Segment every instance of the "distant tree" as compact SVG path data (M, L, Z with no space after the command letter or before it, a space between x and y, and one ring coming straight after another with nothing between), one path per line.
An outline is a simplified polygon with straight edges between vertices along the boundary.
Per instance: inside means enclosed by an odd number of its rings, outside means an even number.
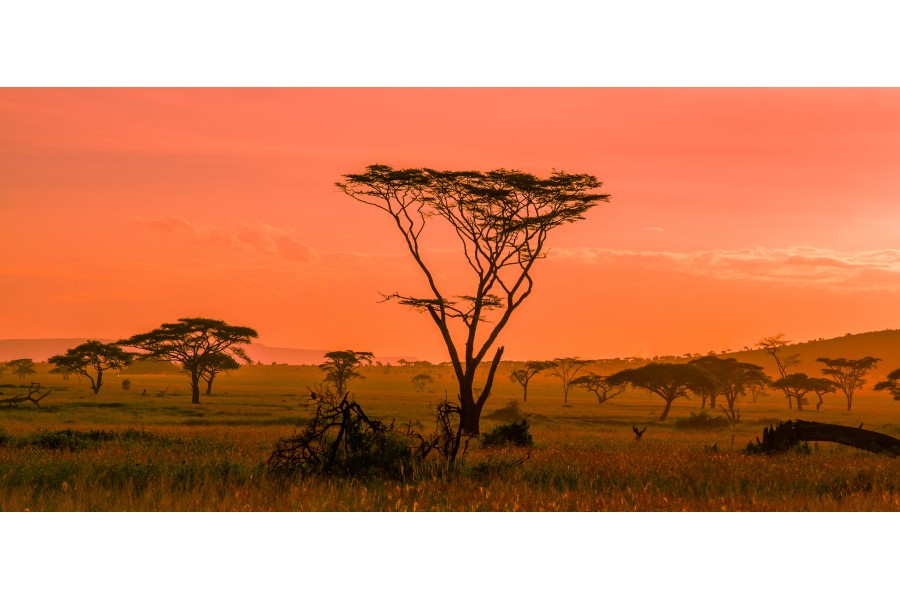
M218 354L211 357L204 365L200 367L200 376L207 384L205 395L209 396L212 392L213 381L218 374L224 372L239 369L240 365L234 357L229 354Z
M736 421L737 415L735 405L738 396L743 395L753 386L763 386L771 383L771 379L765 375L763 367L752 363L740 362L732 357L722 359L716 356L703 356L688 363L704 370L712 377L716 384L712 389L701 389L700 393L712 398L711 408L715 408L715 398L720 394L726 399L727 407L723 409L732 421Z
M576 387L580 387L588 390L594 393L598 399L598 403L602 404L620 394L624 391L625 387L622 385L614 385L609 382L607 376L591 373L580 376L572 380L571 384Z
M12 373L18 375L20 379L24 379L27 375L31 375L36 373L34 361L29 358L21 358L8 361L7 365L11 370Z
M887 375L885 380L876 383L873 389L877 391L889 391L895 401L900 401L900 369L896 369Z
M393 293L384 297L428 313L446 345L459 388L458 397L462 432L472 436L480 433L480 415L491 392L494 378L503 353L503 346L496 347L483 387L476 396L474 386L479 365L484 361L513 313L530 294L533 287L532 267L545 255L548 233L556 227L582 219L585 212L599 203L608 200L608 195L595 193L602 183L591 175L554 172L546 180L524 172L501 169L487 172L469 171L440 171L432 169L395 169L385 165L369 165L364 173L347 175L336 185L353 199L386 212L399 230L408 249L427 282L427 295L419 297ZM447 286L436 279L421 237L428 223L436 219L448 226L461 244L461 254L472 275L468 289L461 289L462 280L455 275ZM498 316L492 323L485 325L490 312ZM447 294L448 287L459 289L463 294Z
M50 374L58 375L62 375L63 380L68 380L72 372L72 371L65 367L56 367L49 370Z
M103 383L103 375L105 371L112 369L118 370L128 366L133 361L134 353L128 352L116 344L108 344L93 340L84 343L67 350L65 354L52 356L48 362L54 365L59 369L64 369L88 377L93 394L97 395Z
M685 364L659 363L652 362L641 367L622 370L609 376L607 380L611 385L622 385L626 384L649 391L658 395L665 401L665 407L659 421L665 421L672 405L673 401L680 397L686 397L689 392L698 393L703 390L717 385L716 381L705 371L693 365Z
M843 392L847 401L847 410L852 411L852 401L855 390L860 389L867 382L864 378L867 373L874 368L881 359L869 356L859 359L835 358L817 358L816 360L826 365L822 370L823 374L835 384L836 388Z
M432 376L426 373L420 373L410 378L415 388L419 392L423 392L426 386L431 384L435 381Z
M372 352L358 352L350 350L344 351L332 351L325 354L326 360L319 366L326 374L324 381L335 385L335 395L342 398L349 387L350 380L358 378L364 379L364 377L357 369L364 364L371 364L374 356Z
M564 394L564 404L567 404L569 390L578 372L590 362L576 357L565 357L563 358L557 358L552 361L550 368L553 372L552 374L560 379L562 383Z
M835 384L828 379L811 377L805 373L792 373L773 382L771 387L782 391L796 401L798 411L802 411L804 403L806 403L805 396L810 393L816 393L819 397L821 407L822 395L835 390Z
M784 349L793 342L785 339L785 334L781 333L774 336L766 337L757 342L757 346L771 356L775 361L780 378L786 377L790 369L796 366L800 363L800 355L796 353L792 354L786 354ZM793 396L786 389L782 389L789 403L789 409L793 408L792 403Z
M757 400L762 396L769 395L764 391L769 383L756 382L758 383L752 383L748 385L747 390L749 393L753 404L756 404Z
M158 328L117 342L118 345L137 348L146 351L139 359L167 361L180 363L183 369L190 373L193 404L200 404L200 386L201 374L206 367L220 355L230 355L238 358L249 364L251 362L242 346L250 343L258 334L253 328L230 325L220 320L199 317L197 318L181 318L175 323L165 323Z
M523 402L527 402L527 392L529 383L532 377L538 373L549 368L554 365L552 361L527 361L524 368L514 370L510 375L510 380L517 383L523 387Z
M0 380L2 380L2 376L3 374L7 369L7 363L4 362L0 362Z

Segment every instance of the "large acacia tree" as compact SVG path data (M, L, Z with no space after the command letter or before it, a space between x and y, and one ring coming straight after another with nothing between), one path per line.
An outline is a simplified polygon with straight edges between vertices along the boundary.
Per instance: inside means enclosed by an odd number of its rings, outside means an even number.
M847 401L847 410L851 411L854 392L862 387L866 382L864 378L867 372L875 368L881 359L869 356L858 359L836 358L817 358L816 360L826 365L821 371L829 379L834 382L835 386L843 392Z
M665 421L674 400L680 397L686 397L688 393L699 393L710 390L718 385L715 379L707 372L693 365L652 362L641 367L622 370L608 377L607 382L612 385L629 385L649 391L661 397L665 403L665 407L659 419Z
M513 313L530 294L533 288L532 267L546 255L548 233L559 226L582 219L585 212L610 196L595 192L602 184L592 175L554 172L547 179L515 170L471 171L440 171L426 168L396 169L386 165L369 165L362 174L347 174L336 185L350 197L387 213L401 235L415 263L424 276L428 288L424 296L406 295L396 292L384 297L426 312L437 327L447 348L457 381L461 427L465 433L478 434L481 411L490 394L495 374L503 353L503 345L496 348L483 386L477 396L474 389L477 367L485 360ZM428 222L441 221L457 239L471 278L465 283L455 277L440 280L432 264L422 237ZM495 316L491 322L486 321L491 311Z
M111 369L121 369L131 364L135 354L126 351L117 344L108 344L93 340L89 340L84 343L67 350L65 354L53 356L47 361L57 367L50 372L73 372L84 376L89 379L92 391L96 396L102 387L104 372Z
M192 390L192 403L200 404L200 382L210 365L219 361L222 355L240 358L247 363L251 362L242 346L250 343L258 334L253 328L230 325L220 320L204 318L182 318L173 323L166 323L149 332L132 336L116 343L122 346L138 348L146 352L138 357L145 360L169 361L178 363L190 373Z

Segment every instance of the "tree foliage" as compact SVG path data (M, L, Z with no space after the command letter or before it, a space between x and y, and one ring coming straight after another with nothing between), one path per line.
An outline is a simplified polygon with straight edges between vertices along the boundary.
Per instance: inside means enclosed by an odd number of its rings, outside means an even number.
M877 366L881 359L869 356L858 359L836 358L817 358L816 360L826 365L822 370L823 374L833 382L835 386L843 392L847 401L847 410L851 411L854 392L866 383L865 376L868 372Z
M554 172L546 179L528 173L502 169L487 172L469 171L441 171L427 168L399 169L377 164L368 166L363 173L344 175L344 180L335 184L350 197L387 213L399 231L414 261L424 276L428 292L422 297L394 292L383 296L427 313L439 330L448 352L459 387L459 400L463 427L469 434L478 434L481 411L490 394L495 374L503 352L502 345L496 348L484 386L476 396L474 386L477 368L486 357L513 313L533 290L532 267L546 255L548 233L556 227L582 219L585 212L609 196L594 192L602 183L591 175ZM467 289L450 289L446 282L439 282L422 238L427 222L437 220L451 229L459 243L464 262L471 276ZM452 277L451 285L461 284L459 277Z
M18 375L20 379L24 379L27 375L31 375L36 373L34 361L30 358L12 359L6 363L11 370L12 373Z
M598 403L602 404L622 393L625 389L624 385L615 385L609 382L608 376L591 373L574 378L570 385L583 388L594 393L598 399Z
M198 317L178 319L176 323L165 323L158 328L117 342L118 345L137 348L146 352L138 357L144 360L152 360L177 362L191 375L192 403L200 404L200 386L201 374L223 354L238 358L249 364L251 362L242 346L250 343L258 334L253 328L230 325L221 320Z
M790 340L785 339L785 334L779 332L779 334L761 339L757 344L761 349L773 357L778 371L781 378L786 377L790 369L798 365L801 362L799 353L787 354L784 349L792 343ZM789 405L789 409L792 408L792 396L787 390L783 390Z
M900 369L896 369L887 375L885 380L876 383L873 389L877 391L889 391L895 401L900 401Z
M608 382L613 385L622 385L626 384L649 391L661 397L665 403L665 407L659 421L665 421L673 401L680 397L686 397L689 392L698 393L716 386L716 381L705 371L693 365L651 362L644 366L622 370L608 377Z
M563 387L564 395L564 404L567 404L568 395L577 373L591 361L583 360L577 357L564 357L554 359L550 366L554 376L560 379Z
M93 340L89 340L84 343L67 350L65 354L53 356L47 361L57 367L50 372L73 372L88 378L93 393L97 395L102 387L104 372L112 369L117 370L122 369L131 364L135 355L116 344L108 344Z
M819 400L817 405L817 409L822 405L824 394L833 392L836 388L834 382L828 379L812 377L805 373L792 373L780 378L772 383L771 387L782 391L791 398L796 401L798 411L802 411L806 396L810 393L815 393Z
M434 381L433 377L426 373L420 373L415 375L410 379L417 391L422 392L424 391L425 387L433 383Z
M744 395L753 388L771 383L771 379L765 374L762 366L751 363L741 362L734 358L722 358L712 355L708 355L691 361L688 363L704 370L714 379L715 386L706 391L707 395L713 398L720 395L725 398L727 405L723 410L733 422L738 418L735 406L738 396ZM714 400L710 407L715 407Z
M553 361L527 361L523 369L516 369L511 372L510 376L510 380L517 383L523 387L523 402L527 402L527 395L529 382L536 374L553 366Z
M349 389L349 383L354 379L365 379L357 369L364 364L371 364L374 357L373 352L359 352L351 350L332 351L325 354L325 361L318 366L326 373L324 381L335 386L335 394L340 397Z
M214 380L219 373L240 369L240 364L231 354L216 354L209 359L200 369L200 376L207 384L205 395L211 395Z

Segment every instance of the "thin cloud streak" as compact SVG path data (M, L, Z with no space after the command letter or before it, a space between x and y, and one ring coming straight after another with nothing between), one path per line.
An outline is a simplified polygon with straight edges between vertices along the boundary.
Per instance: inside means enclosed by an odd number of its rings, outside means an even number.
M165 234L180 232L190 234L196 241L207 241L241 249L252 249L264 254L281 257L289 261L305 263L316 260L318 256L314 250L297 238L292 230L263 223L239 223L233 229L209 224L195 223L181 217L152 218L134 217L131 221Z
M757 248L684 252L650 251L633 251L585 247L552 249L550 259L592 264L630 263L635 266L679 271L688 274L725 280L743 280L794 285L808 287L826 287L851 291L900 290L900 249L885 249L853 253L803 246L782 248Z

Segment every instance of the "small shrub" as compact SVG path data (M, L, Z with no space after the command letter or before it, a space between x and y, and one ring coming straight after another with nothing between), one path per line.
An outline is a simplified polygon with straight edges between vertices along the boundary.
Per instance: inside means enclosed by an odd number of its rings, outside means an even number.
M127 391L131 388L131 380L126 378L121 383L122 390Z
M520 421L499 426L490 432L482 434L481 439L482 445L486 447L510 445L516 446L527 447L533 446L533 439L529 430L529 423L525 418Z
M693 429L712 430L725 429L730 425L730 420L725 417L710 416L706 411L702 411L697 414L692 412L690 416L677 419L674 424L677 429Z

